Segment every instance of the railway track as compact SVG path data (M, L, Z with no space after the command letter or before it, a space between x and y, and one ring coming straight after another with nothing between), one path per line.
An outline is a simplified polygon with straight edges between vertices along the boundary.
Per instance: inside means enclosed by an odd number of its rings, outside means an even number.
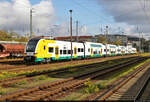
M13 94L6 95L1 97L0 100L1 101L9 100L13 101L26 100L52 100L58 97L59 96L63 96L61 95L66 94L71 91L77 88L84 86L84 83L93 79L97 77L101 76L105 74L116 70L122 68L126 68L124 67L130 66L139 62L146 59L146 58L141 57L143 58L139 58L133 61L128 61L128 62L116 65L107 68L101 69L97 69L99 70L89 72L84 74L73 77L58 81L52 83L48 83L44 85L28 89L22 91L16 92ZM96 65L95 67L97 67Z
M90 68L91 69L96 67L94 66L101 67L102 67L103 64L107 64L109 62L107 61L103 61L105 62L94 63L86 65L81 65L68 68L64 68L56 70L50 71L52 70L47 71L39 72L35 74L31 74L30 76L30 74L25 76L16 77L14 78L10 78L3 80L0 81L0 85L5 87L9 86L14 83L24 80L29 80L33 78L34 77L45 74L55 74L53 73L58 74L59 74L69 70L72 69L83 69ZM139 57L133 57L129 59L130 60L126 62L128 62L133 61ZM111 60L115 63L115 62L119 60Z
M55 62L46 64L36 65L25 65L23 61L24 60L20 61L22 60L18 61L14 61L10 62L8 61L0 62L0 71L14 72L18 72L17 73L21 71L31 71L37 69L35 70L40 69L46 69L50 67L51 66L58 66L56 65L60 66L58 65L62 66L64 64L70 64L70 62ZM80 61L78 60L73 62L73 63L78 62L76 63L81 62L86 62L95 61L99 62L105 60L112 60L121 58L136 57L138 56L133 55L129 55L127 56L118 56L103 58L98 58L92 59L80 60Z
M136 98L135 96L134 102L139 102L144 101L148 102L146 101L150 101L150 95L149 97L150 93L150 88L149 90L150 82L150 76L146 77L146 80L144 82L144 83L140 89L137 93Z
M150 68L150 62L148 62L140 66L135 70L132 72L131 72L125 76L124 76L117 80L117 83L114 84L110 87L102 92L100 92L92 96L92 95L87 99L91 100L108 101L141 101L141 96L142 96L147 85L150 84L149 82L150 76L149 77L150 71L149 66ZM149 91L150 93L150 90Z

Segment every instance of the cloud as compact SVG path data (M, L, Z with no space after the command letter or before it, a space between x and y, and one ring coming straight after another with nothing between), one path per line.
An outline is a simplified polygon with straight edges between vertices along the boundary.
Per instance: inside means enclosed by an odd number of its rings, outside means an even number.
M149 27L150 25L150 6L149 8L150 1L148 0L97 0L99 4L104 10L105 11L109 14L114 18L115 22L121 23L125 23L130 26L124 29L127 30L125 31L132 33L130 32L135 33L138 31L136 29L138 25L141 32L142 31L144 33L149 33L150 31ZM132 28L129 28L130 27Z
M54 18L55 18L54 8L51 0L42 0L37 4L31 5L30 1L28 0L12 0L11 2L5 1L0 1L0 12L1 10L0 17L0 29L11 30L13 30L20 33L25 33L29 32L30 16L30 8L33 8L33 32L47 32L48 28L52 26L52 22L56 21L55 20Z
M82 36L83 35L87 34L87 26L84 25L79 28L79 32Z

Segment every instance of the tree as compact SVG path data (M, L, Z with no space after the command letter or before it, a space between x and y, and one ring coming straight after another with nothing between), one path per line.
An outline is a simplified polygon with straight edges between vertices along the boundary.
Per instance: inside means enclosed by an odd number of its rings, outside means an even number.
M121 45L121 41L119 40L115 41L112 43L115 45Z
M98 38L97 42L100 43L105 43L106 39L106 38L102 36Z
M6 32L7 31L0 30L0 40L3 41L13 41L26 42L28 41L28 38L26 37L24 37L20 35L15 32L11 31L10 33Z

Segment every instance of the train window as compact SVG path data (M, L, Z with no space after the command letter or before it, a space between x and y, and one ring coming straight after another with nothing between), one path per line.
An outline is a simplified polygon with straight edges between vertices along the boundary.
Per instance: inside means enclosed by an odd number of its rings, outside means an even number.
M56 46L55 50L55 54L58 54L58 50L59 50Z
M88 52L90 52L90 48L89 47Z
M80 48L78 48L78 52L80 52Z
M34 52L36 48L37 44L40 39L38 38L33 38L35 39L31 39L28 43L26 48L26 52Z
M100 50L99 53L100 54L101 54Z
M68 54L71 54L71 50L68 50Z
M60 54L62 54L62 50L60 50Z
M107 53L109 50L110 49L107 49Z
M67 50L63 50L63 54L67 54Z
M46 49L45 45L44 47L44 51Z
M84 52L83 48L81 48L81 52Z
M97 51L94 51L94 54L97 54Z
M103 50L106 52L106 49Z
M49 47L49 53L53 53L53 47Z

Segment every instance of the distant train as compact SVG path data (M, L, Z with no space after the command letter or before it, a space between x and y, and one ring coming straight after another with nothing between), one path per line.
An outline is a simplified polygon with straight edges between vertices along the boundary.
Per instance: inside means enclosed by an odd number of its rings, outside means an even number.
M24 56L25 44L25 43L16 42L12 41L0 41L0 58L13 57L23 57Z
M25 52L26 56L24 57L24 61L29 62L49 62L57 60L64 60L71 59L71 42L65 41L51 40L47 38L33 38L29 40L26 46ZM115 56L120 55L133 54L137 53L137 50L131 46L119 46L108 44L105 45L101 43L85 42L82 43L78 42L72 42L72 58L75 59L93 58L97 57L108 56Z

